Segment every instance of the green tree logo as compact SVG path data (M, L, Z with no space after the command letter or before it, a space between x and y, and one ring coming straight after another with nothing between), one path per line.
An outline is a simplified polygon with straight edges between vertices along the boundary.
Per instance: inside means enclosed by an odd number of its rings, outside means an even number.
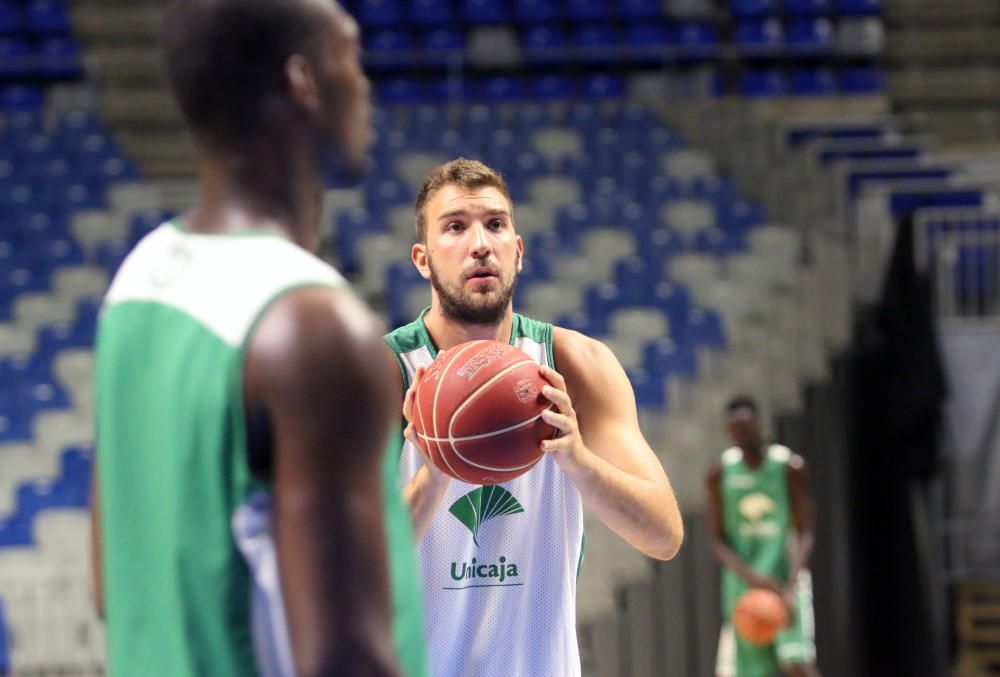
M459 521L469 529L473 536L474 542L478 548L478 535L481 525L487 521L496 517L524 512L523 508L516 498L506 489L498 485L490 485L477 488L463 496L453 503L449 510Z

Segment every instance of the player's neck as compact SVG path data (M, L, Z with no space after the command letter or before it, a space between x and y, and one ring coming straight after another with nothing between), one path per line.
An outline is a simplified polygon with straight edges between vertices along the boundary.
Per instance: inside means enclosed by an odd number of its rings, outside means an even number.
M749 445L741 448L743 455L743 461L746 466L751 469L755 469L763 463L765 446L763 442L756 445Z
M429 334L437 350L442 351L464 342L475 340L494 340L506 343L510 341L513 325L513 312L510 306L498 324L483 325L462 323L445 315L437 304L432 304L431 308L424 316L423 320Z
M310 251L317 248L322 198L322 179L316 167L303 155L286 151L266 162L251 162L248 156L210 156L202 159L199 177L199 203L186 220L186 230L208 233L269 232L286 237Z

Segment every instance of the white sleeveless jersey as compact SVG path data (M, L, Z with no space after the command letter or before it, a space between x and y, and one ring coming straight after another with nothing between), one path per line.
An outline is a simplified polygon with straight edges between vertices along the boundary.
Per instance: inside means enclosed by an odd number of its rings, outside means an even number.
M581 675L576 632L576 582L583 555L583 519L580 493L551 457L545 456L526 474L497 486L480 486L452 479L425 536L417 547L423 578L427 642L433 677L556 677ZM407 387L418 367L430 365L437 354L421 317L387 336L387 342L397 355ZM514 314L511 342L541 365L552 366L552 326ZM401 481L409 482L423 463L423 456L407 441L401 453Z

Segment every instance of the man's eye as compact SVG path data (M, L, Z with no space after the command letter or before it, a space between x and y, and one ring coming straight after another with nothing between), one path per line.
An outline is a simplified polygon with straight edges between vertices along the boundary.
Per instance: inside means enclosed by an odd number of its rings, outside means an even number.
M494 220L490 223L490 227L496 230L501 229L504 225L502 220L496 219L498 220Z
M447 228L450 231L458 231L462 229L463 227L461 223L455 222L450 224L449 224Z

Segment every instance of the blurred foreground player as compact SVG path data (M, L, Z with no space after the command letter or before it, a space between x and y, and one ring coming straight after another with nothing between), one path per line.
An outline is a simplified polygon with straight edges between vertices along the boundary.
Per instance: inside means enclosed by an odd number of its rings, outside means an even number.
M724 624L720 638L717 668L717 677L816 677L811 578L807 566L813 545L812 506L804 460L784 446L765 443L757 404L749 397L736 397L726 407L726 426L734 445L722 454L721 461L710 468L707 479L706 515L715 557L724 567L722 585ZM781 595L788 609L790 620L771 645L759 646L747 642L732 629L732 614L741 596L750 588L767 588Z
M109 673L119 675L243 677L256 674L313 676L425 674L420 602L408 513L397 491L398 444L386 454L402 395L395 366L372 314L349 291L339 273L310 253L317 248L324 168L359 178L372 140L367 81L359 66L358 26L331 0L184 0L171 5L163 25L168 73L199 152L200 199L192 211L146 236L124 262L108 292L100 322L97 351L98 461L93 511L96 594L107 618Z
M415 382L439 351L476 338L510 342L534 358L549 383L542 394L555 404L543 417L562 434L543 443L544 457L527 473L489 489L450 479L425 459L410 426L400 463L419 541L432 672L437 677L579 676L580 670L575 611L577 575L583 554L582 501L613 530L643 553L662 560L674 557L682 541L682 522L670 484L661 464L640 431L633 389L617 359L605 345L581 334L520 316L512 311L512 293L521 265L524 244L516 232L512 201L502 177L482 163L460 159L430 171L416 200L417 241L412 248L413 263L432 288L432 305L413 322L386 337L397 355L407 393L403 414L409 419Z

